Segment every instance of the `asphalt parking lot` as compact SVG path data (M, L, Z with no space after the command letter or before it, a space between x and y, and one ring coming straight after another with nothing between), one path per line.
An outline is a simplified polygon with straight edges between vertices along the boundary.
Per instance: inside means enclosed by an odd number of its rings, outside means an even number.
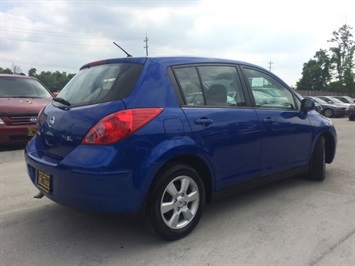
M32 197L38 192L28 178L23 157L23 149L15 149L1 150L0 155L0 266L15 265L339 265L355 265L355 123L345 118L333 119L338 135L338 148L335 160L331 165L327 165L327 179L322 182L315 182L296 177L278 182L214 202L206 205L204 214L198 227L187 237L175 242L166 242L148 233L140 222L130 217L109 217L78 212L58 205L45 198L39 200Z

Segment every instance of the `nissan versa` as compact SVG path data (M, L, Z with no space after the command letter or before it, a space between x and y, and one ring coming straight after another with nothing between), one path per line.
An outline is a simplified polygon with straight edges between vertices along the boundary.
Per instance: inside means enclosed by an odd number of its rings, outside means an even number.
M28 172L33 183L40 191L37 197L45 196L60 204L87 211L110 213L133 213L142 215L151 229L166 240L176 240L189 234L199 222L205 202L264 183L291 176L302 175L314 180L323 180L325 176L325 164L333 161L336 150L336 132L331 120L314 111L314 103L309 99L302 99L280 79L263 68L248 63L221 59L186 57L128 57L94 62L82 66L77 74L38 116L36 136L26 145L25 156ZM263 90L262 96L256 96L262 87L273 89ZM268 91L276 92L278 96L269 95Z

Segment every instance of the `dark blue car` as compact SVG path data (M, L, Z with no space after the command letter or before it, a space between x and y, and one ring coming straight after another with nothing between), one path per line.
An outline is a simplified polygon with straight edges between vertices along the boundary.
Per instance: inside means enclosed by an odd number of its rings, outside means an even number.
M83 66L78 73L39 115L36 135L25 148L25 156L29 175L33 183L39 190L38 197L46 196L57 203L87 211L110 213L134 213L143 215L152 229L164 239L175 240L185 236L192 231L200 219L205 202L264 183L300 174L315 180L323 180L325 176L325 164L333 161L336 149L336 132L331 120L320 115L314 109L314 103L309 99L302 99L280 79L263 68L243 62L218 59L185 57L138 58L130 57L93 62ZM283 101L255 101L253 88L273 88L282 97Z

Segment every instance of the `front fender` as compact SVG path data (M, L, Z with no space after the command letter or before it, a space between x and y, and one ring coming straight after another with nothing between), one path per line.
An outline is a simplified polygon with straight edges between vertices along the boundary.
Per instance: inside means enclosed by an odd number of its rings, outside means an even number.
M325 159L326 163L330 164L334 160L336 152L337 140L337 135L336 130L331 120L331 119L324 117L317 113L309 113L309 117L311 124L316 127L313 128L315 128L312 141L313 145L312 146L312 151L314 150L315 144L317 140L322 135L325 139L325 143L326 157ZM318 119L320 115L321 119Z

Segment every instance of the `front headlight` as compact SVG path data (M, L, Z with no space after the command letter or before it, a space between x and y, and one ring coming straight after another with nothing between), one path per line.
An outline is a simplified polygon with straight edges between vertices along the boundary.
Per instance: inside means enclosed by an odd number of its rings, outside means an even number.
M5 124L3 120L1 118L0 120L0 125L4 125Z

